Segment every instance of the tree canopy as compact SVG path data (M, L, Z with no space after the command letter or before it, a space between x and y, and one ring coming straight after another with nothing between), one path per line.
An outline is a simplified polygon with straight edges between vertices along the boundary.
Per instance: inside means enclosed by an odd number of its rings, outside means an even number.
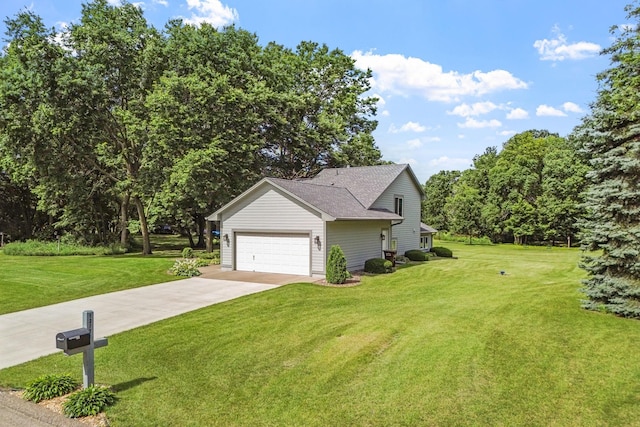
M423 204L423 221L439 230L473 236L486 236L495 242L528 243L561 240L572 242L578 232L577 222L584 213L581 193L584 188L587 165L579 153L574 139L560 137L547 131L531 130L515 135L505 142L500 152L494 147L487 148L483 154L474 157L472 167L464 171L442 171L432 176L425 184L426 199Z
M272 42L262 47L256 35L234 27L218 29L206 24L196 27L172 19L161 31L148 24L141 9L130 2L115 7L105 0L95 0L83 5L80 21L60 33L46 27L39 16L27 10L5 21L7 46L0 56L0 170L1 184L19 205L5 208L25 212L4 227L14 230L15 238L27 238L45 230L69 233L89 243L108 243L118 239L126 245L130 231L141 232L144 253L151 253L149 231L154 225L168 223L199 235L198 244L203 244L204 216L246 189L261 176L306 177L328 166L380 164L381 155L371 134L375 128L375 99L365 95L369 88L370 71L357 69L353 60L338 49L303 41L294 51Z

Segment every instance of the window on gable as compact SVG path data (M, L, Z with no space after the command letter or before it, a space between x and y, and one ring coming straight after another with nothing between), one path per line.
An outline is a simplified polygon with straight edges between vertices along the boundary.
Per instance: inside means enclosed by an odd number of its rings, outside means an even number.
M394 212L399 215L403 217L403 197L401 196L395 196L394 199Z

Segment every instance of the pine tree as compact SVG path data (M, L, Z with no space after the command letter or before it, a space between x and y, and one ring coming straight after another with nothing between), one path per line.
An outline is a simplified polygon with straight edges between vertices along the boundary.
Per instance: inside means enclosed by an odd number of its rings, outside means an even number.
M583 282L583 290L588 299L582 303L585 308L610 312L620 316L640 318L640 80L637 75L640 70L640 25L611 28L611 32L618 35L612 46L601 53L611 56L611 68L597 75L600 86L597 100L592 106L590 116L574 131L590 161L591 171L586 175L590 182L586 195L587 220L583 223L583 247L586 251L580 266L590 274ZM639 21L640 7L627 5L628 19Z

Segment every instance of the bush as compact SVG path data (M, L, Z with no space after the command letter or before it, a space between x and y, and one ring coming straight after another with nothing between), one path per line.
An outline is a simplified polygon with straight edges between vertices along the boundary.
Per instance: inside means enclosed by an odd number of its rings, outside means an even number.
M333 245L330 249L328 257L326 272L326 281L333 284L341 284L345 283L347 277L346 260L345 256L339 245Z
M25 399L37 403L43 400L47 400L67 394L76 389L79 385L77 381L67 374L62 374L60 375L44 375L34 380L28 384L24 392L23 397Z
M438 257L452 257L452 252L450 249L443 247L432 247L431 251L435 253Z
M414 261L428 261L429 257L428 252L425 252L419 249L415 249L413 250L409 250L405 252L405 255L409 260Z
M64 413L67 417L74 418L96 415L101 412L107 407L115 403L116 399L115 393L106 387L96 386L94 385L78 391L72 394L63 404Z
M189 277L198 276L201 274L198 268L198 260L194 258L188 259L180 259L175 261L173 266L170 268L169 272L174 275L178 276Z
M182 251L182 257L186 259L189 259L194 258L194 252L192 248L190 247L185 247Z
M380 274L389 273L393 271L393 265L391 261L381 258L372 258L365 261L364 267L364 271L368 273Z

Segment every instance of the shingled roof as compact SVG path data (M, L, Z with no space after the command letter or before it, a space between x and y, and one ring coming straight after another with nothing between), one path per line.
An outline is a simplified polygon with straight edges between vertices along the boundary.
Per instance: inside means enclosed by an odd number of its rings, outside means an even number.
M415 176L407 164L389 164L385 165L323 169L318 175L307 181L311 183L345 188L349 190L358 201L368 210L375 202L393 182L405 169L408 170L419 191L423 191Z
M305 202L309 205L323 212L336 219L375 219L398 220L403 218L388 210L380 210L366 209L354 196L347 188L329 185L322 185L314 183L308 180L300 181L271 178L266 178L267 181L291 194Z
M266 182L288 193L313 208L335 219L369 219L402 220L402 217L386 209L376 209L370 208L375 202L404 170L408 171L411 178L422 195L423 190L410 168L405 164L389 164L385 165L324 169L315 178L300 180L290 180L275 178L265 178L253 187L248 192ZM237 199L222 207L206 219L210 220L216 220L219 213L235 203Z

